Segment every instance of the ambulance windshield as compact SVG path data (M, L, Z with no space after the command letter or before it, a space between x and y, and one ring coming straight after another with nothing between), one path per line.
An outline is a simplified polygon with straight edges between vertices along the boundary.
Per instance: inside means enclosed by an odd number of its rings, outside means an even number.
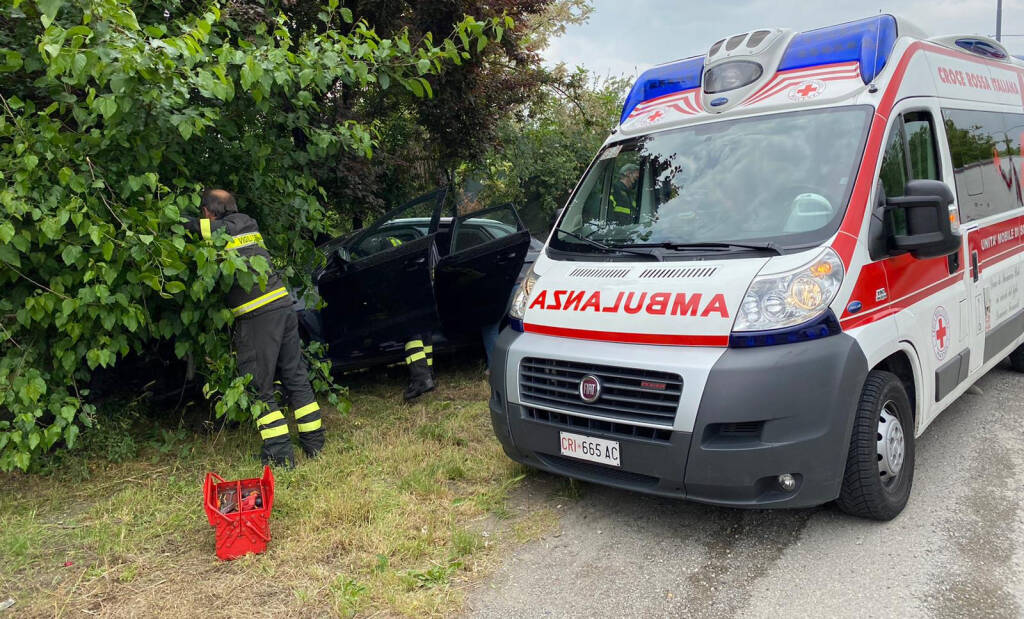
M826 240L838 227L847 204L864 147L871 111L866 105L719 121L651 134L606 147L583 179L561 220L551 245L556 250L590 253L601 250L585 238L610 247L671 247L708 243L768 243L782 248L808 245Z

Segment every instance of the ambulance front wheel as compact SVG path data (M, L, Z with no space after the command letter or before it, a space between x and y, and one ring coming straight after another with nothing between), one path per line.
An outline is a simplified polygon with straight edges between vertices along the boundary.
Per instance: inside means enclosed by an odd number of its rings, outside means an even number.
M1021 345L1009 354L1008 358L1011 366L1015 371L1024 373L1024 345Z
M913 479L914 457L914 426L910 402L903 384L896 375L885 371L874 370L869 372L862 390L854 422L843 482L837 504L841 510L855 516L884 521L892 519L904 509L910 494Z

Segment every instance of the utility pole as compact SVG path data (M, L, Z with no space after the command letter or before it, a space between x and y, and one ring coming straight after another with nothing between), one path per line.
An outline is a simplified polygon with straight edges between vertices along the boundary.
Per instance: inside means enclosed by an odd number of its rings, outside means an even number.
M996 27L996 32L995 36L996 40L1001 42L1001 32L1002 10L1002 0L997 0Z

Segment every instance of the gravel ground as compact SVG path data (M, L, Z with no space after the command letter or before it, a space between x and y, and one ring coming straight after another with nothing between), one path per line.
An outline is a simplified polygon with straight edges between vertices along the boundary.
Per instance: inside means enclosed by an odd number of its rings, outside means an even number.
M582 499L562 502L557 531L520 549L470 595L467 612L478 617L614 616L789 617L908 617L1019 617L1024 615L1024 518L1024 377L1001 365L977 383L982 392L965 394L918 438L914 487L907 509L892 522L880 523L849 518L830 505L801 511L751 511L716 508L584 484ZM530 484L551 484L546 475L539 475Z

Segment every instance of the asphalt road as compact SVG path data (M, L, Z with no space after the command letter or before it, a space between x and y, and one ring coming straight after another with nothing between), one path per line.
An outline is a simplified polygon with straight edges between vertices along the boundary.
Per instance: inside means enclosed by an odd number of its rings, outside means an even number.
M510 555L495 575L472 592L468 605L470 615L482 617L616 616L789 617L1024 617L1024 378L1001 365L977 382L982 394L965 394L918 438L915 481L909 504L901 515L887 524L860 520L842 514L832 505L802 511L751 511L724 509L653 497L586 484L579 501L563 502L558 530ZM541 485L552 482L543 474L529 483Z

